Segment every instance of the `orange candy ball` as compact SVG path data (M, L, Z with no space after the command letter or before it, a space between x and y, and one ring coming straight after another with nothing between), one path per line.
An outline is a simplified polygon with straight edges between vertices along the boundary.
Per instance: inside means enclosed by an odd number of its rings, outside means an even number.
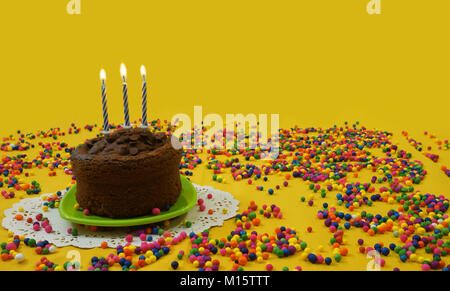
M244 256L240 256L238 259L239 265L244 266L245 266L247 262L247 258Z

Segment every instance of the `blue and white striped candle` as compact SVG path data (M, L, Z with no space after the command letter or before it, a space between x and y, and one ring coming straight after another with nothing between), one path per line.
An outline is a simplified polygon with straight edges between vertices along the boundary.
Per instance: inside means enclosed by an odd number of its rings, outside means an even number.
M147 89L146 74L146 70L144 66L142 64L141 66L140 71L143 79L142 88L142 126L144 126L144 127L148 126L147 119Z
M106 78L106 74L104 70L102 68L100 71L100 79L102 84L101 89L102 99L103 119L103 131L107 132L108 130L109 132L109 125L107 107L106 87L105 84Z
M126 81L127 77L127 73L125 65L122 63L120 67L120 71L121 77L123 81L122 88L123 94L124 114L124 122L125 120L124 126L126 127L130 127L129 113L128 102L127 83Z

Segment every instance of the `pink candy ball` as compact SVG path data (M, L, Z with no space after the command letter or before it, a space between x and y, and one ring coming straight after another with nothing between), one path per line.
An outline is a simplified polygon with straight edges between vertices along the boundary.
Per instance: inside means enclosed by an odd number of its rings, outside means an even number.
M51 225L46 225L48 226L45 226L44 230L45 228L45 232L49 233L52 232L52 228Z
M403 242L406 242L407 238L408 238L407 235L403 234L400 236L400 240Z
M15 250L17 249L17 245L14 243L8 243L6 246L6 248L8 251Z
M189 255L189 260L192 264L196 259L196 256L195 255L191 255L190 257Z
M152 210L152 214L155 215L156 215L160 214L160 209L158 208L153 208Z
M130 235L127 235L125 239L126 239L127 242L132 242L133 240L133 236L129 234Z

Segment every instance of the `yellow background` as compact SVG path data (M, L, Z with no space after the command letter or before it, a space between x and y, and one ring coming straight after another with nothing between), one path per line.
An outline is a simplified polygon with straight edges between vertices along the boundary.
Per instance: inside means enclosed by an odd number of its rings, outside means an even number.
M210 0L130 1L81 0L81 15L69 15L66 11L67 0L52 1L3 1L1 5L0 28L1 137L19 130L27 131L57 126L66 129L72 121L79 126L102 122L99 74L101 68L106 69L109 115L112 122L120 123L123 116L119 64L124 61L128 69L130 114L133 121L141 116L139 65L145 64L149 77L149 118L169 119L176 113L193 114L193 105L203 105L203 114L214 113L279 113L281 126L330 126L359 120L364 125L394 132L396 140L412 152L400 134L401 130L406 130L419 140L424 140L423 131L428 130L443 138L450 138L449 117L450 43L448 39L450 2L445 0L424 1L414 0L382 0L382 15L369 15L366 11L367 0L338 1L288 0ZM436 165L416 153L415 158L423 160L430 173L421 188L427 191L448 195L449 182ZM295 223L303 235L309 223L305 220L315 215L315 211L308 208L302 213L288 207L285 224ZM239 192L243 185L228 183L213 186L236 194L245 206L260 193L248 190L248 195ZM43 193L60 189L62 184L69 181L67 177L49 178L42 174ZM319 232L310 234L310 241L320 241L325 246L330 236L317 220L311 223ZM354 249L353 259L345 264L330 266L363 269L368 261ZM0 262L0 269L16 268L29 269L38 258L28 249L27 263L17 266ZM282 198L283 191L272 197L265 195L261 204L273 199L286 206L293 202L286 197ZM201 171L192 178L198 184L210 184L210 172L202 176ZM298 261L298 257L286 261L293 266L300 264L306 269L321 268ZM147 267L167 269L172 258L163 258L163 263ZM84 134L67 139L72 145L93 134ZM64 259L66 247L52 257L61 264ZM214 230L215 234L224 236L233 225L228 221L224 230ZM267 221L267 232L280 225L279 221ZM440 162L450 167L448 152L442 155ZM18 200L2 201L2 208L8 207ZM0 241L6 240L6 231L0 231ZM99 253L85 250L86 257ZM274 265L282 267L285 261L280 261ZM396 257L389 268L398 264Z
M109 116L118 123L123 119L119 67L121 61L127 65L129 77L130 114L132 118L140 117L140 88L139 65L146 65L150 80L149 97L150 117L170 118L177 113L193 113L193 105L202 105L205 113L279 113L282 125L316 126L319 122L327 125L346 120L359 120L373 126L395 125L401 128L419 127L424 130L431 129L450 135L448 124L450 49L448 38L450 2L443 0L426 1L412 0L382 1L382 15L369 15L366 11L367 0L337 1L212 0L130 1L81 0L81 15L66 14L67 0L52 1L3 1L1 12L1 63L0 78L2 101L2 131L18 128L57 126L73 121L84 123L101 122L99 71L103 67L107 74ZM40 124L32 123L38 117Z

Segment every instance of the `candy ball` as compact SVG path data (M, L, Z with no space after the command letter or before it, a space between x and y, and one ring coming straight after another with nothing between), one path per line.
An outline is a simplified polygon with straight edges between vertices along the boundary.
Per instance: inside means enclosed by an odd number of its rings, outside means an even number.
M25 260L25 256L21 253L17 253L14 257L14 258L17 262L21 262Z

